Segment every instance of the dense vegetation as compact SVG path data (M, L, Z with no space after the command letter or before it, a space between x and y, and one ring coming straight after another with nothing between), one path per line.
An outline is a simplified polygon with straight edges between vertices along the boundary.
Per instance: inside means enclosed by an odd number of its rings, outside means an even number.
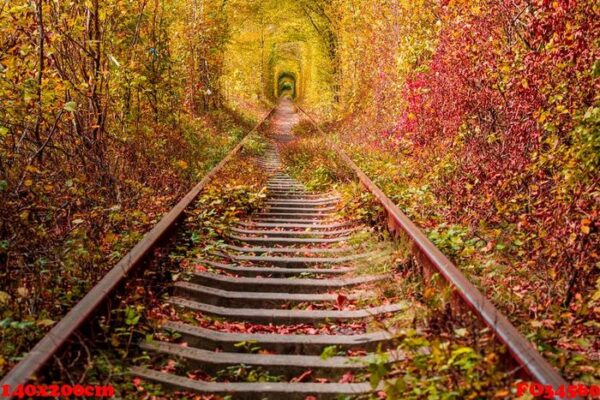
M240 139L247 127L239 124L240 119L221 106L221 97L215 85L222 60L220 51L226 39L216 4L208 4L201 8L189 8L185 1L72 1L5 1L0 3L0 279L1 337L0 374L71 306L157 221L159 217Z
M600 6L592 0L381 0L249 0L204 0L82 1L21 0L0 2L0 341L0 375L139 238L180 195L231 148L244 132L243 118L256 119L284 89L313 114L321 118L359 164L497 304L567 377L589 383L599 378L600 263L598 229L600 142ZM316 187L330 178L325 167L313 181ZM323 148L320 143L301 148L318 154Z

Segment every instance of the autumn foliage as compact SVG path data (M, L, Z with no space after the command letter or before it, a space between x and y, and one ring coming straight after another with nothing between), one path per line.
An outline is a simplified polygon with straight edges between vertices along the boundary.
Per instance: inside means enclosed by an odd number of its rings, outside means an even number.
M600 32L600 23L592 18L594 5L584 2L539 2L533 5L490 2L479 5L447 5L441 8L443 22L437 49L430 60L427 71L413 73L408 76L405 91L407 106L398 123L388 134L405 138L417 148L417 155L432 148L438 151L451 151L455 160L452 170L446 174L445 185L435 188L440 197L451 199L450 217L472 226L484 219L487 224L512 224L525 238L525 245L534 251L527 254L530 260L553 276L561 276L556 294L567 304L578 287L591 277L597 260L590 234L592 220L596 220L595 210L598 158L598 83L597 44L591 39Z
M340 31L350 43L363 40L349 36L359 27L369 39L367 44L348 50L348 60L367 59L358 67L358 79L347 79L342 94L347 112L337 130L355 137L354 155L420 225L427 229L437 245L445 249L525 331L533 330L541 342L572 351L570 361L595 350L588 340L598 334L589 320L597 319L600 284L598 276L598 167L600 163L599 45L600 22L598 5L590 1L482 1L386 2L375 30L364 23L376 12L360 2L349 2ZM357 144L367 142L377 151L367 155ZM576 340L587 338L584 345L568 342L566 331ZM574 375L589 373L593 368L582 366Z
M239 114L258 116L275 97L280 74L297 77L297 101L324 121L361 167L549 358L568 379L590 382L598 378L597 363L600 310L599 200L600 132L600 6L593 0L221 0L64 1L18 0L0 2L0 316L1 330L0 375L108 269L120 258L182 193L228 151L244 133ZM317 172L313 187L322 188L333 181L324 161L322 170L306 161L327 159L322 143L318 138L308 146L290 146L289 154L302 161L297 170Z
M221 98L215 82L219 68L224 26L214 6L189 11L186 1L37 1L3 1L0 5L0 282L0 348L0 375L71 307L158 219L184 193L241 138L246 127L220 107ZM203 36L193 36L200 30L207 33Z

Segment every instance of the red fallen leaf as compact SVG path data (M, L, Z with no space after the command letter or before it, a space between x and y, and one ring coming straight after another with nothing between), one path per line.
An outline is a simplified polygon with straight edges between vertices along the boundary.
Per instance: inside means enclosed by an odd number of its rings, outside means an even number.
M383 391L378 391L377 394L378 398L381 399L387 399L387 396L385 392Z
M145 390L143 386L141 384L142 382L140 378L134 378L133 380L133 384L138 392L142 392Z
M336 301L338 308L340 308L341 309L348 299L344 294L339 293Z
M348 350L347 352L349 356L353 357L362 356L366 356L367 354L368 353L364 350L356 349L358 350Z
M307 370L300 375L291 379L290 382L292 383L296 383L305 381L306 379L312 375L312 370Z
M205 272L209 270L204 266L200 264L197 264L196 266L196 270L199 272Z
M168 360L167 364L165 367L161 369L161 372L170 373L168 372L173 372L176 368L177 362L174 360L170 360L172 359Z
M318 399L314 396L308 396L304 399L307 400L316 400Z
M201 370L196 370L198 371L192 371L187 374L188 378L196 380L209 381L213 378L212 377ZM205 399L207 398L202 398Z
M339 381L339 383L352 383L354 379L354 376L352 372L346 372Z

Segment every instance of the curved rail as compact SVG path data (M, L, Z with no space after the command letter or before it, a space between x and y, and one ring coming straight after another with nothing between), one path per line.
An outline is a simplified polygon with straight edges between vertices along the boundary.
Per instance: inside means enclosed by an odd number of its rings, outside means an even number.
M241 148L246 138L263 124L276 108L274 106L217 165L189 192L147 233L71 310L48 332L18 364L13 367L0 383L0 388L5 386L15 388L22 384L26 384L35 373L40 370L71 336L94 312L107 298L141 262L182 216L185 210L195 199L206 185Z
M509 321L465 276L383 192L354 162L339 146L330 140L326 139L328 143L354 172L360 181L375 197L387 211L390 229L395 233L404 233L413 243L411 250L413 256L431 271L438 271L455 290L463 301L494 333L497 337L507 348L519 366L523 367L529 377L539 383L557 388L562 386L566 388L568 384L564 379L516 328ZM296 104L297 109L303 112L322 135L327 136L312 116Z

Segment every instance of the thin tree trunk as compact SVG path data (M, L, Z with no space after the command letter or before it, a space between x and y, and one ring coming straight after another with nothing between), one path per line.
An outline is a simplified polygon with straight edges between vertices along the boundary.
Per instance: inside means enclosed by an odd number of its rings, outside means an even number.
M37 114L34 132L36 141L39 145L41 142L41 124L43 117L43 106L42 102L44 65L45 50L44 43L45 30L43 16L43 0L37 0L36 7L37 8L36 12L39 38L38 41L38 54L39 60L38 60L37 91ZM40 152L38 156L40 160L43 154Z

